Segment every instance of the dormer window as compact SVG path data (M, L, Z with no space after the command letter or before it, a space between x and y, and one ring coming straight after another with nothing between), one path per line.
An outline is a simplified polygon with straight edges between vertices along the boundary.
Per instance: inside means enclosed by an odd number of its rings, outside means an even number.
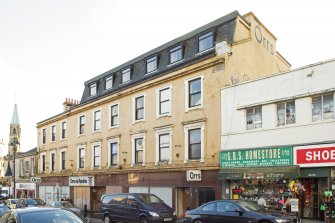
M89 85L90 93L89 91L91 97L92 96L93 96L97 94L97 84L95 83L93 83Z
M113 76L109 76L105 78L105 90L107 90L113 87Z
M146 60L146 65L147 73L150 73L156 70L157 70L157 56L154 56Z
M209 49L213 48L214 44L213 32L211 31L209 32L208 32L204 34L199 36L198 41L198 51L199 53Z
M132 69L128 68L122 71L122 83L123 83L127 82L131 80L131 70Z
M171 49L170 50L170 64L177 62L183 59L182 48L182 47L183 46L179 45Z

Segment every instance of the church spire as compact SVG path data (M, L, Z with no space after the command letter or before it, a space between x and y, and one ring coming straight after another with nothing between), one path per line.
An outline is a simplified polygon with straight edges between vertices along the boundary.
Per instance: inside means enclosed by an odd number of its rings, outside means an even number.
M15 104L12 116L12 119L10 124L13 125L20 125L19 123L19 119L17 107L17 104Z
M18 113L17 104L15 104L10 125L9 144L9 153L12 154L13 154L13 149L16 151L14 152L20 152L20 146L18 142L20 141L21 128L20 127L19 118ZM16 147L14 148L12 147Z

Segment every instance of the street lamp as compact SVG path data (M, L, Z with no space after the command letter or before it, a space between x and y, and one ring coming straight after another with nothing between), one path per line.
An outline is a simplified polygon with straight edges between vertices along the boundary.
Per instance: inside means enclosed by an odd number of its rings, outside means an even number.
M17 137L14 137L12 144L13 146L13 173L14 171L13 178L13 198L16 198L16 185L15 166L16 166L15 163L15 158L17 146L18 145L20 144Z

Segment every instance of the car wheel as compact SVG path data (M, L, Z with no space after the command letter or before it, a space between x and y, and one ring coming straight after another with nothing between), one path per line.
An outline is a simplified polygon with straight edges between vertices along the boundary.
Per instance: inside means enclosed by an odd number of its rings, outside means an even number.
M142 217L141 219L140 217L139 223L149 223L148 219L146 217Z
M111 220L109 216L105 216L104 219L104 223L111 223Z
M194 223L202 223L202 221L198 219L193 222Z

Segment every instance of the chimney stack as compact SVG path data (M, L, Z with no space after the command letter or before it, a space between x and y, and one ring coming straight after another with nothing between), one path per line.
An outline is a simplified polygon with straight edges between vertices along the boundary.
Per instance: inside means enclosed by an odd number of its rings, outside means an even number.
M64 112L69 110L74 106L78 105L79 103L79 101L77 100L72 99L68 98L66 98L64 103L63 104L63 110Z

